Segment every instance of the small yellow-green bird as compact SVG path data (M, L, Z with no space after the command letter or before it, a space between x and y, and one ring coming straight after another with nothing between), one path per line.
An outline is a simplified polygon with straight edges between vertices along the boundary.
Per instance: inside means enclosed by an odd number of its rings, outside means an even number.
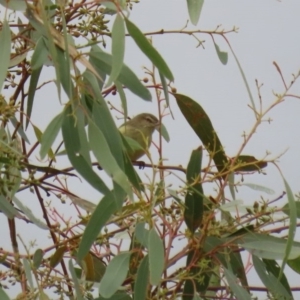
M119 127L119 131L126 137L129 138L128 140L131 147L131 151L127 150L130 160L135 161L145 154L150 146L152 141L152 135L155 130L159 128L160 123L158 119L154 115L147 113L141 113L130 120L125 122L124 124Z

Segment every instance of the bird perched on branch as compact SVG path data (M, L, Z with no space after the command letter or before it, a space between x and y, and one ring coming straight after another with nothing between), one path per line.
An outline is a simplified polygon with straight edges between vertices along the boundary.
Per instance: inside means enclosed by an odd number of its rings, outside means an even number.
M159 128L160 123L158 119L154 115L147 113L142 113L127 121L119 127L119 131L126 137L129 145L131 149L126 150L129 156L132 161L135 161L147 153L149 147L150 147L152 140L152 135L155 130Z

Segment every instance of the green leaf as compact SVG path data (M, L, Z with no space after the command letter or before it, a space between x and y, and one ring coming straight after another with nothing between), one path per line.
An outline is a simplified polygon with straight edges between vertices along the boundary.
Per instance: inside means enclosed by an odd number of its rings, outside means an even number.
M264 186L258 185L259 184L246 183L242 183L239 185L248 187L254 190L264 192L271 195L275 194L275 191L271 189Z
M288 258L293 258L289 256L291 254L294 240L297 226L297 219L296 204L293 193L288 183L282 175L286 191L286 194L288 199L290 214L290 220L288 234L285 252L285 255L282 263L281 270L279 277L280 278L283 271Z
M92 150L99 164L113 180L121 186L125 192L129 195L130 199L134 199L133 198L132 190L127 177L125 173L121 170L119 166L111 152L108 144L104 135L100 129L90 120L88 129L89 141Z
M140 192L145 190L144 186L139 176L135 170L129 158L127 153L123 153L124 163L124 171L126 175L130 181L133 186Z
M228 61L228 53L226 52L221 51L218 45L214 42L214 45L218 56L220 60L223 65L226 65Z
M33 257L33 264L35 269L38 269L42 262L43 258L44 255L43 250L39 249L37 249L34 254Z
M233 241L230 237L229 241L233 242L238 244L254 255L262 258L275 260L282 259L286 256L287 240L282 238L273 237L265 234L251 233L247 233L239 239L234 238ZM293 259L299 256L300 250L300 242L293 242L290 250L288 258Z
M110 76L106 86L110 86L118 77L122 69L125 51L125 27L124 20L121 16L121 14L117 14L116 18L113 25L111 34L112 36L112 68Z
M149 259L150 279L150 283L153 285L159 285L164 267L165 264L164 259L164 249L163 242L156 232L155 228L152 228L149 233L148 240Z
M111 152L113 156L122 170L124 169L123 153L122 144L122 140L119 132L109 110L105 101L102 96L101 92L97 84L96 77L90 72L86 72L84 76L86 84L89 85L92 89L93 94L85 97L91 97L91 96L95 99L92 103L92 117L95 124L100 130L103 134L109 146Z
M208 116L202 107L196 102L190 98L184 95L178 94L174 94L178 105L182 113L190 125L202 142L207 150L214 161L219 172L223 172L226 171L228 162L227 157L223 149L223 147L218 137Z
M244 288L237 284L237 279L231 271L225 268L224 269L224 273L226 277L228 283L232 291L237 298L237 299L250 300L251 300L251 296L250 295Z
M124 91L121 83L117 80L115 81L115 85L119 94L121 101L124 114L124 120L127 120L128 112L127 106L127 102L126 95Z
M0 299L5 300L10 300L11 299L5 292L1 286L0 287Z
M31 222L40 228L44 230L49 230L48 226L42 221L36 217L34 215L30 209L26 206L24 205L22 201L21 201L17 198L14 195L13 201L16 205L26 216Z
M18 212L12 205L4 196L0 194L0 210L10 219L12 219L19 214Z
M134 287L134 299L145 300L147 299L147 291L149 276L149 260L148 256L145 256L142 260L138 269Z
M296 273L300 274L300 256L297 257L297 258L289 260L287 260L287 263L291 269L295 271Z
M8 23L5 19L2 24L2 28L0 34L0 66L1 64L0 73L0 90L1 92L6 77L10 61L11 43L11 35L10 28Z
M205 0L187 0L187 3L190 20L191 20L192 24L196 26L199 20L202 8L204 1Z
M255 104L250 88L246 78L245 74L239 61L230 44L229 43L229 47L234 57L237 64L243 80L247 90L250 100L252 107L253 112L255 116L256 119L257 117L256 113L257 111L255 107Z
M152 45L136 25L130 21L126 18L125 17L125 21L128 32L142 52L148 57L153 64L161 73L163 75L172 82L174 79L173 74L164 60L158 52Z
M284 299L288 300L289 299L293 299L292 294L287 291L281 283L274 275L273 273L269 273L264 263L258 258L254 255L252 257L253 264L256 271L262 281L264 285L273 296L277 299Z
M59 78L56 79L58 80L57 85L60 82L66 94L68 95L69 99L73 99L73 87L71 79L70 60L68 53L65 51L56 46L56 61L57 69L58 67L57 73L59 73Z
M97 298L94 298L94 300L132 300L132 298L124 292L120 291L117 291L115 294L108 298L106 297L101 297L101 296Z
M44 37L40 37L37 42L31 59L31 66L32 70L36 70L41 69L41 68L46 61L47 61L49 53L45 42L45 38Z
M25 271L27 281L30 287L30 289L33 289L34 287L32 275L31 271L31 267L29 261L27 259L23 258L22 260L24 269Z
M77 124L72 112L71 105L64 110L64 117L62 125L62 132L65 145L68 157L72 165L79 174L93 187L100 192L104 194L112 194L108 188L102 180L98 176L94 171L90 165L81 154L81 147L79 134Z
M121 286L121 285L125 279L126 278L129 267L129 262L131 253L129 252L125 252L116 256L112 259L107 267L104 275L100 283L99 290L100 295L105 298L108 298L112 296Z
M76 274L71 258L69 261L69 269L72 279L72 281L74 285L76 293L76 300L84 300L82 293L82 289L81 289L79 281L76 275Z
M37 126L33 125L34 132L37 139L39 143L41 143L43 134L39 128ZM48 152L47 152L50 159L53 159L55 162L55 156L51 148L49 148Z
M68 250L66 246L62 246L58 248L57 248L54 254L51 256L50 261L49 263L51 268L53 268L57 266L63 259L63 257L66 251Z
M167 130L164 124L162 122L160 126L160 130L162 137L166 140L164 141L169 142L170 140L170 138Z
M145 222L140 222L136 224L135 233L135 238L146 248L148 248L149 244L149 235L150 231L149 230L145 228Z
M282 208L282 212L289 216L290 216L290 212L289 203L288 203ZM299 201L295 201L296 210L296 214L298 219L300 218L300 203Z
M33 70L31 74L29 87L28 91L27 106L26 115L27 113L26 123L26 127L27 129L30 120L32 111L34 98L37 86L41 71L42 71L42 67L38 68L40 69Z
M160 71L159 73L161 81L161 82L163 89L164 94L167 107L169 107L169 95L168 88L165 78Z
M235 164L235 172L240 172L240 171L244 172L248 172L259 171L264 168L267 167L268 163L264 161L258 160L253 156L247 155L241 155L236 159ZM236 158L231 158L231 160L232 160Z
M6 8L8 8L15 11L25 11L27 6L25 1L15 0L9 0L11 1L4 0L0 0L0 4L4 6Z
M228 176L228 183L231 195L233 200L235 200L235 193L234 178L234 172L231 172Z
M203 216L203 190L202 185L199 181L201 179L200 174L201 170L202 154L202 147L192 151L191 157L187 167L187 182L189 186L187 190L187 193L185 198L185 202L184 219L190 231L194 233L195 231L201 224ZM194 183L196 179L199 182Z
M267 272L273 274L278 281L278 278L281 284L288 293L290 295L292 295L290 287L287 279L284 273L282 273L282 275L280 279L279 278L279 274L280 276L281 269L277 262L275 260L271 260L263 259Z
M79 246L78 253L78 260L81 261L86 255L90 249L91 246L99 234L101 230L106 224L110 218L113 213L116 212L117 208L113 194L110 192L103 197L97 206L92 215L89 221L83 234L81 242Z
M47 127L42 136L41 140L41 144L40 155L43 160L44 158L49 151L58 134L58 133L61 128L64 118L64 117L63 113L61 113L55 117L50 123Z
M189 252L187 256L186 265L186 269L188 270L188 274L190 279L185 280L184 284L183 293L183 300L192 300L194 295L198 292L205 294L210 281L212 267L212 263L208 262L206 266L200 267L201 262L198 261L201 255L199 249L197 249Z
M124 64L117 79L121 83L128 88L131 92L135 94L144 100L151 101L152 97L149 91L140 81L137 76L133 73L131 69ZM110 74L112 67L112 55L104 52L97 46L93 46L90 55L90 61L93 66L95 66L96 70L100 70L106 74Z

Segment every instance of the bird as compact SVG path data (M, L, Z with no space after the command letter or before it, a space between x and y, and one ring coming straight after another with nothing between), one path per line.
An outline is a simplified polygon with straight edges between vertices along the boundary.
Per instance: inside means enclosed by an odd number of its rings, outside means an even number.
M127 141L131 148L126 150L131 161L136 161L145 154L146 154L151 144L152 140L152 136L153 132L159 128L160 123L156 116L149 113L142 113L137 115L131 119L127 121L119 127L119 131L127 138Z

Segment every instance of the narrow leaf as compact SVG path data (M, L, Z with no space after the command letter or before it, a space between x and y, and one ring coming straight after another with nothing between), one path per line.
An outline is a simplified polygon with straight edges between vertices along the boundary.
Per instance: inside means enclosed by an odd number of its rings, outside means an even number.
M127 66L124 63L117 80L129 89L133 93L140 97L142 99L147 101L151 101L152 97L149 91L140 81L133 71ZM98 47L95 45L90 53L90 61L97 70L100 70L106 74L110 74L112 66L112 55L104 52Z
M40 155L42 159L45 157L51 147L57 136L59 131L61 128L64 117L65 116L61 113L54 118L53 119L47 127L45 131L42 136L41 140L41 144Z
M237 283L237 279L232 272L225 268L224 267L224 272L228 283L232 291L237 298L237 299L250 300L251 300L251 297L249 293L242 287Z
M149 255L150 280L151 284L153 285L157 285L160 283L163 270L164 270L164 249L162 240L161 240L156 231L153 227L150 231L148 239Z
M75 120L73 114L71 107L70 106L66 109L65 109L63 122L62 125L62 132L65 145L68 157L72 165L79 174L93 187L100 192L104 194L110 194L111 192L105 184L100 178L94 171L90 165L81 154L80 151L81 148L79 135L77 125Z
M111 216L117 209L114 198L111 192L104 196L97 206L92 215L89 221L83 234L81 242L79 246L78 253L78 260L80 261L84 258L103 227L110 218Z
M41 71L42 71L42 67L39 68L34 70L33 70L31 74L29 88L28 93L27 104L27 108L26 112L27 116L26 123L26 127L27 129L30 120L32 111L34 98L37 86Z
M171 81L175 80L174 79L173 74L164 60L158 52L151 44L137 26L126 18L125 17L125 21L128 32L134 40L137 45L140 49L150 60L157 68L161 73L163 75Z
M0 73L0 91L2 90L3 84L5 80L7 73L10 61L11 43L11 35L10 28L8 23L5 19L2 24L2 29L0 33L0 66L1 64Z
M202 8L204 1L205 0L187 0L187 3L190 20L191 20L192 24L196 26L199 20Z
M92 150L99 164L113 180L121 186L128 195L129 195L130 199L134 199L133 198L132 190L126 175L120 168L114 157L111 152L108 144L103 133L94 123L90 121L88 129L89 138L89 142Z
M187 167L187 183L192 186L187 189L187 193L185 198L185 202L184 219L190 231L194 233L197 228L201 225L203 214L203 190L202 185L203 184L199 183L200 177L202 157L202 147L192 151L191 157Z
M218 137L208 116L202 107L196 102L190 98L184 95L179 94L175 94L176 101L182 113L190 125L202 142L207 150L214 161L219 172L226 171L227 162L227 158L222 145Z
M107 267L104 275L100 283L99 290L100 295L104 297L104 298L108 298L110 297L118 290L125 279L126 278L129 267L129 262L131 253L127 252L125 252L116 256L112 259Z
M136 279L134 287L134 299L145 300L147 299L147 289L149 277L149 257L147 256L145 256L141 262L139 267L137 273Z
M218 56L220 60L223 65L226 65L228 61L228 53L226 52L221 51L218 45L214 42L214 45Z
M71 258L69 261L69 269L72 279L73 283L75 287L76 295L76 300L84 300L82 293L83 293L81 288L80 285L78 278L77 278L75 270Z
M113 25L111 34L112 36L112 68L110 76L106 86L110 86L118 77L122 69L125 51L125 27L124 20L121 16L121 14L117 14L116 18Z

